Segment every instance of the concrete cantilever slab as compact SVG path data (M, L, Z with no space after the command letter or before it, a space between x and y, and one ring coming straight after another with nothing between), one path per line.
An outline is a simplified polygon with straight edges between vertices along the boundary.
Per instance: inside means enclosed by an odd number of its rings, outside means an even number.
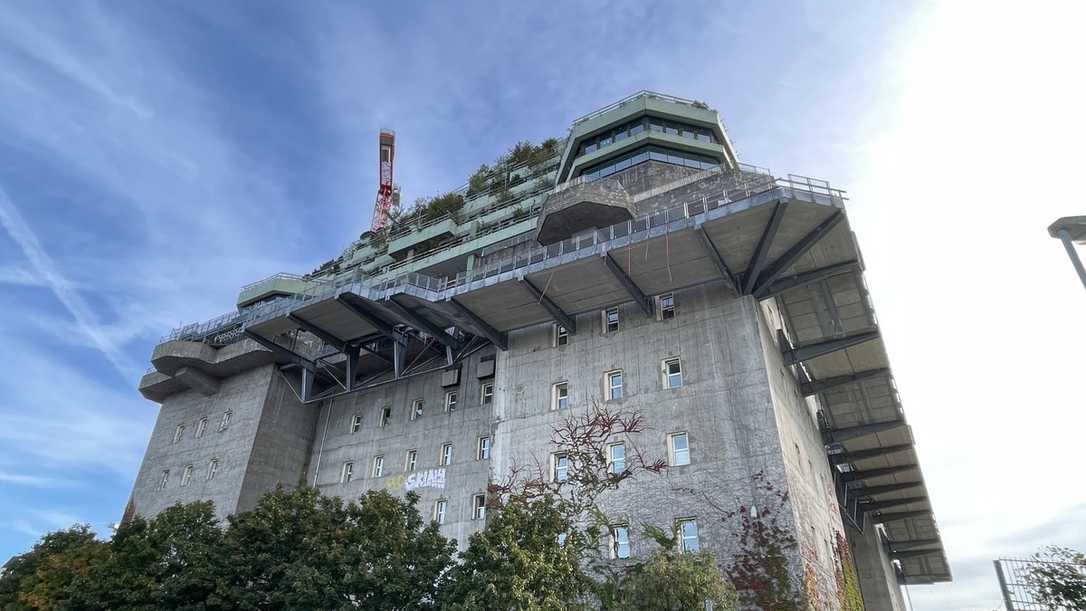
M539 224L536 236L537 241L544 246L558 242L589 229L607 227L633 218L636 214L631 198L621 183L616 180L603 180L595 182L584 183L550 196L545 202L543 212L539 217Z
M220 378L229 376L274 362L274 354L250 340L240 341L218 349L203 343L178 340L163 342L154 348L151 361L157 371L174 377L182 368L192 368L215 378Z

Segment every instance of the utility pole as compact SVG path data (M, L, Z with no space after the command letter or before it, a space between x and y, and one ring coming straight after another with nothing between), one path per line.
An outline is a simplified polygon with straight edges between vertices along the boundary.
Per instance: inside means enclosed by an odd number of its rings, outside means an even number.
M1063 217L1055 221L1048 229L1051 236L1061 240L1075 268L1085 289L1086 287L1086 269L1083 264L1074 245L1086 243L1086 216L1074 216L1070 217Z

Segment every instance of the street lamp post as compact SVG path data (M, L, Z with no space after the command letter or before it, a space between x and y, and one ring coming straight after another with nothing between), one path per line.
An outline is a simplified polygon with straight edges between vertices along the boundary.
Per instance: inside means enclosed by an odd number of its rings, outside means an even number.
M1063 217L1055 221L1048 229L1051 236L1061 240L1085 288L1086 286L1086 271L1074 245L1075 243L1082 244L1086 243L1086 216L1075 216L1071 217Z

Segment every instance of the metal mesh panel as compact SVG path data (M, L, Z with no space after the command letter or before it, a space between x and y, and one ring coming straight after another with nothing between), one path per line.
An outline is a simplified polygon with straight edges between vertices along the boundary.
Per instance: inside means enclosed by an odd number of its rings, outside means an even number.
M1036 588L1030 582L1029 576L1031 571L1044 565L1059 565L1077 571L1086 579L1086 566L1067 563L1049 562L1019 559L1003 558L994 562L1007 611L1061 611L1065 610L1074 611L1069 607L1062 606L1054 607L1044 604L1038 599Z

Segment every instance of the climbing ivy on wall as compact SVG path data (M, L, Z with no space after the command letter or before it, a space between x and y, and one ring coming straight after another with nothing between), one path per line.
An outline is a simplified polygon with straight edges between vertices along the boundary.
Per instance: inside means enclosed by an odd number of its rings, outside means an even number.
M837 566L836 570L837 592L838 598L842 611L864 611L865 609L849 545L846 538L841 532L836 532L836 546L835 546Z

